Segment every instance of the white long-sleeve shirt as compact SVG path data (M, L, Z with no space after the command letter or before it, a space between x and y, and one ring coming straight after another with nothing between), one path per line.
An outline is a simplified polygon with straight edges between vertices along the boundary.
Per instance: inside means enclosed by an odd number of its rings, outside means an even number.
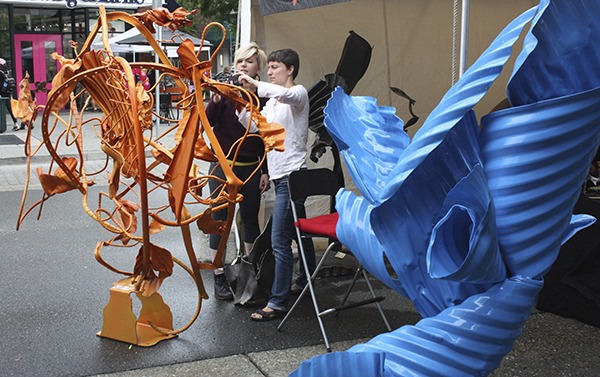
M270 151L267 155L268 166L270 179L274 180L282 178L297 170L306 166L306 162L308 134L309 100L307 90L301 85L296 85L290 88L265 82L259 82L257 92L258 96L270 98L265 105L261 112L268 122L279 124L285 128L286 132L284 143L285 150L281 152L277 151ZM248 114L244 109L239 115L241 124L248 124ZM251 130L256 126L252 123Z

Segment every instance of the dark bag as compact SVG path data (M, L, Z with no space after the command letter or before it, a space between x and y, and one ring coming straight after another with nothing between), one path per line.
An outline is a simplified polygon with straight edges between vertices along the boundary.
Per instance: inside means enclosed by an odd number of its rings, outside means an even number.
M224 266L224 271L233 292L234 298L234 304L245 305L258 304L268 300L270 294L274 276L275 263L271 245L271 228L272 218L270 218L262 232L255 241L252 249L248 256L242 256L239 254L232 264Z
M0 94L3 96L10 96L13 92L16 86L16 84L15 79L8 74L9 73L2 71L2 75L4 79L2 85L0 89Z

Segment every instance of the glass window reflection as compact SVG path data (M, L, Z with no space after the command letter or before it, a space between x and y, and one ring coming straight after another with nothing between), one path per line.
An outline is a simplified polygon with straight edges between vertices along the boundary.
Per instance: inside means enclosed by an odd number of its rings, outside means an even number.
M34 71L33 48L33 43L30 41L21 41L20 50L21 48L21 61L22 73L24 77L26 72L28 72L30 76L30 82L35 82Z
M14 22L15 32L60 32L60 11L55 9L36 9L14 8L14 16L13 20Z
M57 51L57 47L55 41L45 41L44 44L45 49L46 69L46 81L51 82L53 78L57 73L57 66L56 61L52 58L51 54Z

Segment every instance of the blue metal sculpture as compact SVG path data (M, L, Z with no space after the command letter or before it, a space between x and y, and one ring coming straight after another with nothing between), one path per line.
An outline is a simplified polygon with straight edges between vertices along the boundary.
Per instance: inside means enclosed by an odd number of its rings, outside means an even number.
M538 6L523 13L507 26L482 55L444 97L409 144L401 122L389 108L379 108L373 99L348 97L338 87L327 105L325 123L343 156L363 197L343 190L337 194L337 208L341 215L336 234L372 274L394 289L410 298L424 318L419 322L376 337L345 352L321 355L303 363L293 376L484 376L496 369L521 332L543 283L543 277L557 257L561 243L596 219L587 215L572 216L573 208L600 139L600 24L593 21L600 16L600 0L542 0ZM531 25L507 88L508 98L513 107L491 113L481 119L481 129L472 110L502 70L521 31L531 21ZM384 266L384 254L396 272L397 279L391 277Z

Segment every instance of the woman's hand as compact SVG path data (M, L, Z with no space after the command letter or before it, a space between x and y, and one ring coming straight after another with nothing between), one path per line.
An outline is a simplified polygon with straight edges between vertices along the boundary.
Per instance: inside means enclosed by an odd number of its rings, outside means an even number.
M269 175L265 173L262 174L261 174L259 182L259 189L261 193L261 194L269 190L271 188L270 187Z
M257 88L259 84L259 81L253 78L246 74L242 73L241 73L238 78L238 82L242 85L243 88L247 90L256 91Z

